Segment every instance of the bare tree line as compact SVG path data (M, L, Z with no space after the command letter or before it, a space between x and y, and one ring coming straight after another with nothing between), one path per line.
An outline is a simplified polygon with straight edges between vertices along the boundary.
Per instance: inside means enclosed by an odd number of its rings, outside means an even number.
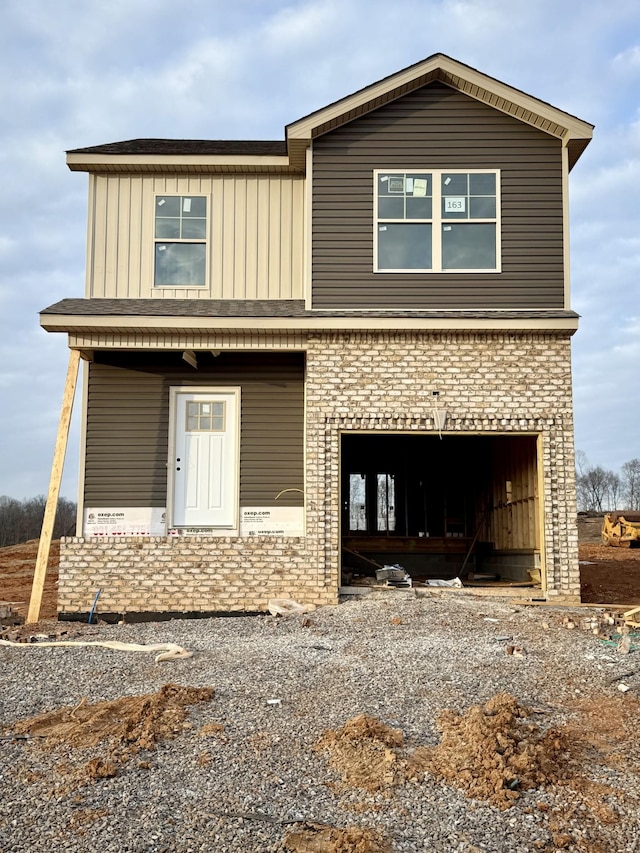
M5 496L0 496L0 547L21 543L40 536L46 501L46 497L41 495L34 498L19 500ZM73 535L75 530L76 514L76 504L72 501L65 498L59 498L57 508L53 534L54 539L66 535Z
M591 466L584 451L576 451L576 473L578 509L586 511L640 510L640 458L632 459L622 465L619 473L596 466Z

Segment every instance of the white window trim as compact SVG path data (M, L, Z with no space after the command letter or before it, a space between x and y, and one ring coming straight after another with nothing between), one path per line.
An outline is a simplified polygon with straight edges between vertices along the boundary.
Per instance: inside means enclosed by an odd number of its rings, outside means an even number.
M153 194L153 208L152 219L153 237L151 250L152 254L151 264L152 278L151 285L153 291L157 291L177 289L209 290L210 262L210 249L212 236L211 221L212 200L209 194L200 192L195 193L181 192L163 192L159 191ZM156 247L157 243L200 243L205 245L205 281L203 285L183 284L155 284L156 266ZM204 239L191 238L185 239L181 238L163 239L155 237L157 201L159 197L198 198L204 198L206 202L205 235Z
M420 167L397 167L386 169L375 169L373 175L374 208L373 237L373 272L381 274L393 273L412 274L493 274L501 272L501 169L487 169L477 168L451 169ZM442 269L442 224L448 220L443 220L441 214L442 195L441 190L441 174L494 174L496 178L496 217L470 220L450 220L452 222L496 223L496 267L491 269ZM432 218L426 219L396 220L378 217L378 176L406 172L431 174L433 186L432 197ZM432 224L432 268L419 269L391 269L378 267L378 225L386 223L397 223L402 221L414 224Z

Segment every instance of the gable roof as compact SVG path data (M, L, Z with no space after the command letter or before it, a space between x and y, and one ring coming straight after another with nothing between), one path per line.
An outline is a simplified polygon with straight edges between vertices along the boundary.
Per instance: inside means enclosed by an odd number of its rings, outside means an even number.
M313 139L432 82L440 82L561 140L568 151L569 169L574 165L592 137L593 125L485 74L444 54L437 53L289 124L285 129L286 141L263 141L139 139L74 149L67 152L67 164L71 170L108 172L113 171L230 172L241 170L248 172L305 172L306 152Z
M573 166L592 137L593 125L489 76L442 53L437 53L287 125L286 132L289 155L292 165L300 167L312 139L432 82L438 81L562 140L569 150L569 169Z

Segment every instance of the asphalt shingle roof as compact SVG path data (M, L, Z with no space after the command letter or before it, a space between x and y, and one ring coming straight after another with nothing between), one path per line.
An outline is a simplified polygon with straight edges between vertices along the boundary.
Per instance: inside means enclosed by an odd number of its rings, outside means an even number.
M579 317L575 312L563 310L448 310L444 309L430 310L417 309L411 310L327 310L323 309L306 310L304 300L229 300L207 299L142 299L70 298L59 301L40 312L45 315L167 317L268 317L303 318L368 317L372 318L397 317L444 319L569 319Z
M236 140L153 139L134 139L69 150L66 154L99 154L132 155L241 155L286 156L287 152L286 142L282 141Z

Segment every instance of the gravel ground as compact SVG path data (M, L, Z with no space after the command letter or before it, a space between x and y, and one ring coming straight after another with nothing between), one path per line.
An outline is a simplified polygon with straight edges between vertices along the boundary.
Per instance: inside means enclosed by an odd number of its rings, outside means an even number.
M361 826L385 833L392 851L603 851L640 851L640 751L637 740L624 740L614 714L638 715L639 651L625 657L586 631L562 627L567 610L513 605L507 600L446 593L417 596L412 592L389 590L300 617L257 616L83 628L82 639L114 639L139 643L175 642L194 652L192 659L155 664L152 655L97 648L0 648L0 725L9 726L28 717L65 706L154 692L167 682L216 690L212 702L187 709L192 727L123 765L116 776L77 787L65 783L78 756L69 746L46 751L37 740L0 740L0 853L19 851L239 851L281 851L290 821L316 821L336 827ZM512 692L522 704L547 711L534 719L543 727L576 723L583 728L594 725L601 735L582 768L586 782L581 791L562 785L524 792L512 808L501 811L431 777L374 793L344 786L314 745L325 730L337 728L363 712L403 731L408 748L438 743L435 715L446 708L462 711L502 691ZM631 690L623 695L611 680L635 669ZM224 725L223 733L203 737L198 730L208 722ZM524 657L504 654L508 644L524 647ZM82 752L82 760L102 754L97 747ZM587 701L592 717L580 717L579 706Z

